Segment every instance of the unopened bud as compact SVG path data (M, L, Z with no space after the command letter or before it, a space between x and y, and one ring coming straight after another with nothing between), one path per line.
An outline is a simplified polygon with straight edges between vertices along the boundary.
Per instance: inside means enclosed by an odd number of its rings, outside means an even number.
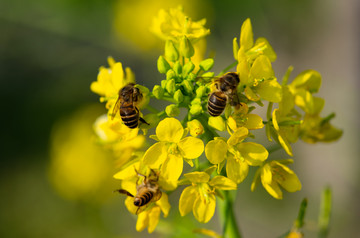
M179 59L179 54L174 44L171 40L167 40L165 44L165 55L166 59L170 60L170 61L174 62Z
M202 70L204 71L208 71L209 70L213 67L214 63L214 59L210 58L209 58L207 59L206 59L200 62L200 65L199 65Z
M195 52L193 47L189 39L185 36L184 35L180 42L180 54L185 57L187 58L191 58L194 54Z
M183 76L186 76L194 70L195 66L191 61L190 61L186 63L183 68Z
M175 92L176 88L175 81L174 79L169 79L171 80L167 80L166 86L166 90L171 94L173 94Z
M164 74L171 68L169 64L164 58L163 56L159 56L157 63L158 71L163 74Z
M207 94L207 88L205 86L201 86L197 88L196 91L196 97L199 98L200 98Z
M199 121L195 119L194 120L187 122L187 127L189 128L190 134L191 136L195 137L204 133L204 128L200 121Z
M182 71L182 66L179 61L176 61L173 66L173 69L177 75L181 75Z
M184 87L186 93L191 94L193 90L194 86L193 87L193 83L189 82L191 81L185 80L182 82L182 86Z
M178 89L175 93L173 99L174 97L174 99L177 103L181 103L183 101L184 97L180 89Z
M169 69L171 70L168 70L166 74L166 78L167 80L172 79L176 77L176 74L174 70L173 69Z
M155 98L160 99L158 98L162 98L164 92L163 88L158 85L155 85L152 92L155 97Z
M175 104L172 104L168 105L165 109L166 114L170 117L175 117L179 115L180 111L178 107L178 106L175 105Z

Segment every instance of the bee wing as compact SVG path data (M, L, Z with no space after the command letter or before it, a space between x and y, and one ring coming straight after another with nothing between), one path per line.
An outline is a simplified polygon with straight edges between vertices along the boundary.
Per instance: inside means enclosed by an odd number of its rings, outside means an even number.
M232 106L236 106L240 104L240 100L236 90L235 90L231 96L230 105Z
M115 190L114 192L118 192L122 194L124 194L131 197L134 197L134 195L133 195L127 191L123 189L117 189L119 190Z
M116 114L120 108L121 102L120 98L119 97L115 104L111 115L111 120L113 120L116 115Z

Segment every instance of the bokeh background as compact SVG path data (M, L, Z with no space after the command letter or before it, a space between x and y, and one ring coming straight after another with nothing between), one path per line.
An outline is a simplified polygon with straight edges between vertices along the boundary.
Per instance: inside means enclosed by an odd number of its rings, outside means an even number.
M113 169L111 156L95 145L91 127L96 117L105 111L98 101L98 96L89 91L90 82L95 81L99 66L107 65L106 58L110 55L132 69L136 74L137 82L151 88L162 79L156 68L157 56L162 53L162 44L148 32L150 20L161 7L174 7L181 3L186 11L195 21L206 16L211 33L208 39L208 53L215 52L215 72L219 72L232 62L232 39L239 36L241 24L247 17L251 17L255 37L265 36L278 54L278 59L273 65L277 75L283 75L289 65L295 66L293 76L308 68L318 70L323 76L323 84L319 94L327 100L322 116L336 112L336 118L332 121L334 125L344 130L343 138L335 143L310 145L300 142L295 147L295 163L293 167L303 184L303 190L293 194L287 193L283 201L278 201L269 196L261 187L250 193L251 174L240 186L236 206L236 212L244 237L277 237L291 227L303 196L309 199L305 230L306 237L316 237L316 225L322 188L328 185L333 189L333 213L329 237L360 237L359 225L360 215L360 189L359 104L359 41L360 3L355 0L338 1L334 0L219 1L213 0L156 1L108 0L37 0L33 1L13 0L0 0L0 53L1 153L0 184L1 188L0 205L0 237L182 237L196 227L211 227L220 232L216 216L207 226L202 226L193 220L191 213L180 221L177 216L178 192L172 195L173 207L169 219L162 221L161 231L168 235L140 233L135 232L135 218L126 211L123 204L124 198L111 192L117 188L117 182L112 179ZM272 158L287 158L283 153L275 153ZM171 228L170 222L185 223L175 228Z

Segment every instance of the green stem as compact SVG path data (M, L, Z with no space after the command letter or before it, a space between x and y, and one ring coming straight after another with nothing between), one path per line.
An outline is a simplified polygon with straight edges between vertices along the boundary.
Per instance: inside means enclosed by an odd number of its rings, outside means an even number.
M232 68L236 66L238 63L238 61L236 61L234 62L228 66L218 74L218 76L222 76L223 75L227 72Z
M148 104L145 108L151 112L153 113L157 113L156 114L160 112L160 111L153 107L149 105Z
M328 235L329 229L329 225L331 213L332 195L331 189L328 187L323 190L320 207L320 211L318 224L319 228L318 238L326 238Z
M236 221L236 220L233 207L234 202L236 193L236 191L225 191L223 192L224 198L224 200L218 199L219 215L220 221L223 225L223 237L226 238L240 238L242 237Z

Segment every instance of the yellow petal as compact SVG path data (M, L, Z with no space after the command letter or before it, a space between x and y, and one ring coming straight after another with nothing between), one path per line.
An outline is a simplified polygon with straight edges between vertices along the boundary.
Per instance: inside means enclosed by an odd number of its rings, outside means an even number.
M197 196L199 196L197 187L193 186L188 186L190 187L185 188L182 193L180 197L179 204L179 209L181 216L185 216L187 214L193 209L193 205Z
M281 102L282 98L282 90L281 85L275 80L277 79L273 79L271 80L266 80L258 85L256 88L257 92L260 96L262 98L268 101L273 102L277 102L275 103Z
M182 156L185 158L192 159L199 157L203 152L204 150L204 145L202 140L198 138L192 137L187 137L183 139L177 144Z
M166 142L158 142L151 146L145 153L143 159L144 164L147 165L151 168L153 168L158 169L164 162L167 158L167 152L168 146L167 148Z
M192 183L205 183L209 181L210 177L210 175L205 172L193 172L185 174L184 175L185 177L189 179Z
M248 135L248 129L244 127L240 127L234 132L228 140L227 143L229 146L233 146L243 141Z
M294 79L290 85L292 87L299 89L301 88L312 93L317 92L318 92L319 89L321 85L321 81L322 81L320 73L314 70L306 70L301 73Z
M261 117L259 115L255 114L248 114L247 116L247 120L243 126L250 130L260 129L264 127L263 121Z
M255 173L251 186L251 191L254 191L255 190L257 186L260 181L261 168L258 168Z
M257 101L260 100L260 96L259 96L248 86L247 86L244 91L247 98L253 101Z
M138 177L136 176L130 179L124 180L121 181L121 188L127 191L131 194L135 196L137 192L136 185L136 181L137 183Z
M235 159L231 157L227 159L227 161L226 170L228 178L229 178L238 184L240 183L247 177L249 169L249 165L245 162L241 162L240 160L235 160Z
M237 188L237 184L232 180L223 176L219 175L215 177L209 182L209 185L217 189L224 190L236 190Z
M252 80L249 79L249 73L250 71L248 63L246 59L241 60L241 57L238 56L239 63L238 63L237 67L237 71L239 75L240 80L240 84L245 85L250 85L252 81ZM239 54L241 55L245 55L244 54L243 50L239 50Z
M183 161L182 157L171 154L169 154L168 157L163 164L161 168L161 175L166 179L164 180L176 181L180 177L183 170Z
M272 182L272 176L271 167L269 163L266 163L261 169L261 180L263 184L271 184Z
M250 49L253 45L254 44L253 39L253 34L251 22L249 18L247 18L243 23L241 28L240 39L240 48L242 48L245 50L246 50Z
M166 193L162 193L162 194L161 198L157 201L156 200L156 205L158 205L163 213L164 213L164 217L167 217L169 213L171 206L168 200L168 195Z
M301 183L296 174L289 168L283 164L279 162L275 161L271 161L275 163L276 163L276 165L282 169L278 170L280 174L279 179L277 179L277 181L285 190L289 192L293 192L301 190Z
M149 216L148 211L144 211L138 214L138 216L136 226L136 230L140 232L141 231L145 229L149 224Z
M213 164L218 164L222 162L225 158L227 151L227 144L224 140L220 139L214 139L216 140L209 141L206 146L205 149L205 154L208 160Z
M218 117L209 117L208 124L212 127L219 131L225 131L226 127L225 120L220 116L216 116Z
M278 140L280 144L288 155L293 156L292 149L291 145L290 144L286 137L286 134L281 130L279 131L278 132Z
M260 144L259 144L252 142L245 142L238 145L237 144L237 148L241 155L246 161L249 165L254 166L258 166L262 164L262 162L266 160L269 154L265 147Z
M216 203L216 199L214 195L215 194L209 194L209 198L208 203L201 199L201 196L198 196L195 201L193 205L193 213L195 217L199 222L203 223L207 223L213 216L215 211Z
M250 74L251 74L253 78L258 79L268 79L274 77L274 72L271 65L269 58L264 55L261 55L257 57L252 66L250 70Z
M150 209L149 214L148 232L151 233L154 231L159 221L160 215L160 207L156 206L155 206Z
M140 163L141 162L133 160L135 161L133 163L132 161L128 164L127 164L126 168L123 169L117 173L113 176L115 179L124 180L128 179L132 177L136 177L137 175L136 170L140 169L139 168Z
M273 62L276 60L277 56L275 52L269 43L266 38L261 37L257 39L254 45L255 45L252 50L261 50L262 53L269 58L270 61Z
M122 63L118 62L117 63L116 62L112 68L112 82L114 89L119 90L123 87L125 86L124 73L122 65Z
M127 197L125 200L125 205L129 212L133 214L136 214L136 212L138 208L138 207L134 205L134 198L132 197Z
M174 118L165 118L164 120L160 121L156 129L156 134L158 138L160 141L175 142L175 143L179 142L183 135L184 131L184 130L179 120L178 120Z
M283 198L283 194L278 184L273 180L271 184L265 183L263 183L263 185L267 192L272 196L277 199L281 199Z

